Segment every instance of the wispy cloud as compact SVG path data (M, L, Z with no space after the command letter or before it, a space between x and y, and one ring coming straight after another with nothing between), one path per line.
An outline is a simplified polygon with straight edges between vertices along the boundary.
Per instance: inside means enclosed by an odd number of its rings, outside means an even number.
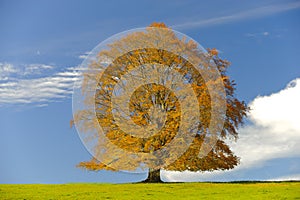
M86 59L91 52L89 51L86 52L80 55L79 56L78 58L82 59Z
M74 82L78 80L81 73L80 72L78 67L71 67L62 72L57 72L49 76L44 77L32 78L32 76L28 78L28 75L39 74L44 70L55 68L53 66L41 64L32 64L28 65L22 70L17 69L13 64L4 63L0 68L1 72L5 72L8 77L7 77L6 81L0 81L0 106L14 104L25 104L38 103L39 107L47 106L46 102L50 102L56 99L62 99L68 97L72 94Z
M266 37L270 36L270 32L266 31L262 32L256 33L248 33L244 35L247 37L251 37L249 38L253 37L252 38L262 37Z
M28 65L20 64L15 64L4 62L5 63L0 63L0 81L5 81L13 79L20 77L26 76L30 76L40 74L45 72L54 68L55 67L51 65L41 64L26 64Z
M239 21L249 19L259 18L287 11L300 8L300 1L296 1L298 2L293 2L281 4L265 6L239 12L227 15L216 17L205 19L193 20L193 22L189 22L178 24L171 26L172 28L177 29L188 29L197 27L201 27L212 26L222 24Z
M241 159L241 164L233 170L227 171L220 171L199 173L187 172L164 172L164 176L168 181L172 181L227 180L239 179L245 170L248 170L262 167L269 161L273 159L300 157L300 127L299 118L300 108L299 104L300 100L300 78L298 78L289 83L286 88L276 93L266 96L259 96L250 103L251 111L249 117L250 123L246 126L239 129L240 137L236 144L233 142L229 143L232 149ZM299 175L294 177L292 174L285 176L291 179L299 179ZM289 174L292 172L287 169L285 173ZM279 177L281 181L285 177Z
M30 65L26 65L26 68L25 66L23 72L22 70L23 75L41 74L44 70L46 70L53 69L54 67L54 66L42 64L28 64Z
M0 81L4 81L8 80L11 75L14 74L18 73L19 72L12 64L8 63L0 63Z

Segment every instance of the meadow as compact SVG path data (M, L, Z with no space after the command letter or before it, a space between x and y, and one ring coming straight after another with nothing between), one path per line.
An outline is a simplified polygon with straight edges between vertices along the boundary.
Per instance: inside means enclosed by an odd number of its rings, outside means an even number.
M0 199L152 199L150 200L159 199L234 199L300 199L300 182L244 182L240 183L159 183L155 184L139 183L117 184L93 183L81 183L59 184L0 184Z

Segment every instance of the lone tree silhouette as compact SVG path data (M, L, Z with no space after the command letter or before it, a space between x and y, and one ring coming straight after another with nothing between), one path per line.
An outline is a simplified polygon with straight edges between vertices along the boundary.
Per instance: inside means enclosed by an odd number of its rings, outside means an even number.
M246 104L235 97L235 83L226 75L226 71L230 64L229 62L220 58L216 49L208 49L205 55L207 59L211 60L219 71L221 80L224 86L225 95L226 111L223 116L224 124L220 124L222 128L216 143L205 156L199 156L200 150L206 136L210 137L208 131L211 118L211 97L208 90L208 84L214 84L214 80L206 83L203 78L185 58L164 50L155 48L145 48L129 52L117 58L103 71L93 77L97 82L97 88L93 99L86 99L85 104L95 105L96 120L89 119L90 114L85 110L81 110L74 114L74 123L81 123L81 130L91 130L98 124L102 127L105 135L111 143L126 151L136 153L151 153L161 149L172 141L173 154L169 152L151 155L151 159L146 159L142 156L129 158L116 151L109 151L110 146L105 146L106 153L110 152L115 159L107 160L100 160L94 157L89 161L79 163L78 167L93 171L102 170L110 170L114 171L123 170L136 170L143 167L149 169L148 178L143 182L161 182L160 169L175 171L207 171L232 169L239 164L239 158L234 155L224 140L228 138L234 140L238 138L237 127L243 123L249 109ZM156 132L146 137L140 137L130 134L130 126L126 132L118 125L118 121L111 105L114 88L124 75L137 67L148 63L166 66L173 69L186 78L185 84L189 84L196 95L198 107L190 107L184 112L190 112L194 109L199 109L200 114L197 125L197 133L183 154L176 154L176 150L182 148L186 142L184 137L176 137L180 126L185 126L181 116L183 115L180 102L173 90L156 83L150 83L139 86L131 95L128 107L131 120L140 127L150 126ZM109 45L110 48L100 51L97 56L107 58L124 48L124 45L129 45L128 41L136 41L154 32L148 31L141 33L131 33ZM172 33L167 37L165 42L177 45L192 52L198 53L197 45L192 41L186 41ZM164 23L152 23L149 27L167 28ZM95 146L98 153L103 151L103 144L99 141ZM100 67L101 63L96 60L92 63L93 69ZM82 88L88 88L88 81L83 81ZM153 158L155 165L148 163Z

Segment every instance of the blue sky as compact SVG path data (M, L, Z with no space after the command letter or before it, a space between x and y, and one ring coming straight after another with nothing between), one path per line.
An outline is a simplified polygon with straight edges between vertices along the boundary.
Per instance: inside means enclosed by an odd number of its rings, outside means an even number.
M154 21L163 22L175 29L190 36L206 48L218 48L221 57L229 60L232 64L229 70L229 76L237 82L237 96L251 105L252 110L246 125L240 129L240 140L231 146L242 159L239 168L230 171L207 173L194 173L162 172L163 179L167 181L228 180L267 180L300 179L300 136L299 117L300 59L299 55L300 37L300 1L278 0L252 1L239 1L235 0L223 1L86 1L79 2L67 1L9 1L1 0L0 5L0 161L0 183L54 183L77 182L128 182L143 180L147 174L130 174L119 172L90 172L74 167L81 161L89 160L90 156L81 142L75 129L69 128L69 122L72 117L72 92L73 82L79 77L76 69L83 60L85 53L90 51L99 43L112 35L129 29L146 26Z

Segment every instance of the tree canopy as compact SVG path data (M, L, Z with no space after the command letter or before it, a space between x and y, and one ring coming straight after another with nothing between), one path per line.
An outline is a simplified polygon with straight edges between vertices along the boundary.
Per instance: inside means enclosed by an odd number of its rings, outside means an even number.
M180 38L163 23L152 23L146 31L130 33L108 45L110 47L97 52L96 59L89 63L89 69L96 72L85 74L81 87L84 95L93 90L93 95L86 95L84 101L87 106L94 107L94 114L84 109L77 111L74 115L74 121L82 131L96 130L91 140L95 141L93 145L94 157L89 161L79 163L78 166L89 170L120 170L133 171L139 168L149 168L150 173L147 181L156 182L160 180L159 169L178 171L201 171L224 170L232 169L240 162L224 141L227 138L236 140L238 136L237 129L242 123L249 109L245 103L235 97L235 82L225 73L230 65L228 61L220 58L217 49L199 50L197 43L186 38ZM220 101L225 102L225 111L220 113L222 120L217 122L216 126L220 130L217 138L205 154L200 156L205 140L214 136L210 132L210 126L213 120L212 109L216 113L220 110L218 104L212 105L211 87L218 91L224 91L224 96L220 95ZM193 64L197 62L204 72L212 70L211 64L217 69L220 76L207 79ZM147 43L145 48L132 49L130 45L140 46L136 43ZM155 31L159 28L169 30L162 33ZM103 142L103 137L98 135L101 131L108 142ZM185 95L179 92L185 88ZM192 115L197 110L200 115ZM140 82L144 78L149 82ZM91 82L96 86L90 87ZM101 130L96 128L101 126ZM192 134L192 138L187 136ZM181 82L176 84L172 82Z

